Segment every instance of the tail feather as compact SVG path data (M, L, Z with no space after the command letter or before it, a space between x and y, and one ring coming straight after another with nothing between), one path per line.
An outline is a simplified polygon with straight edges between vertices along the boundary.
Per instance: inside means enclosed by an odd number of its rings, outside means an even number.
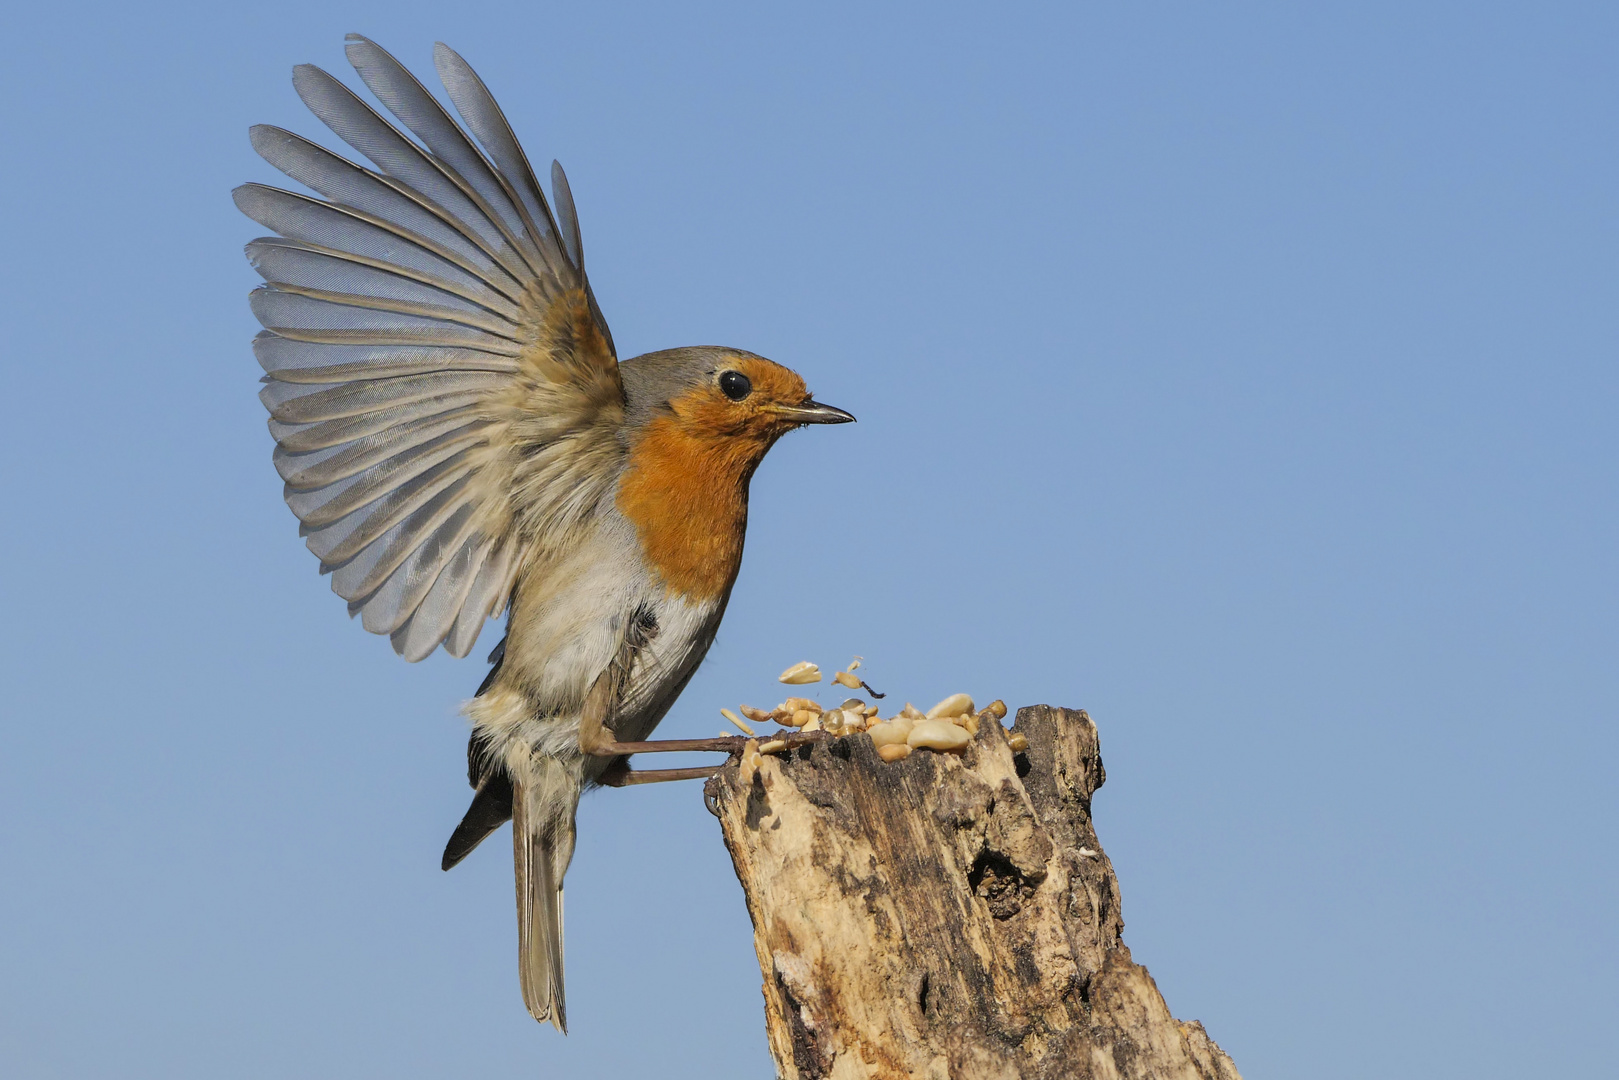
M503 771L489 776L478 789L467 812L447 843L441 862L442 869L447 871L459 863L491 833L513 816L513 790L511 782Z
M514 858L519 939L519 973L524 1002L536 1022L549 1022L566 1034L563 951L562 883L573 851L575 833L574 818L579 796L579 781L568 766L554 759L534 758L528 780L516 782L513 803Z

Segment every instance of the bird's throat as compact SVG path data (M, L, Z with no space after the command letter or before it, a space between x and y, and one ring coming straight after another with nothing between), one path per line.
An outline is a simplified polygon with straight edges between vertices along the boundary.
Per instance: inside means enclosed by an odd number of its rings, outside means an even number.
M772 441L745 437L716 438L706 433L695 433L676 416L653 419L635 446L617 493L618 508L637 526L645 556L670 590L700 602L719 598L734 581L741 559L746 522L748 482Z

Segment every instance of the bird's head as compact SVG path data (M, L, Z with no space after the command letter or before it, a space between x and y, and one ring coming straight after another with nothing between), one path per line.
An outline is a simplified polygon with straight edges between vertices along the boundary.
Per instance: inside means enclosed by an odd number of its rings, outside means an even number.
M807 424L837 424L855 421L855 417L841 409L815 401L800 374L763 357L736 349L704 347L672 350L639 357L623 364L632 427L661 423L673 425L688 439L755 446L760 454L786 432Z

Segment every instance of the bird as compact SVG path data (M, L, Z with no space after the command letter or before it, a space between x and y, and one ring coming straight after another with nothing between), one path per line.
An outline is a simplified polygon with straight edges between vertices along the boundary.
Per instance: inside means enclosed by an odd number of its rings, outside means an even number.
M581 793L592 787L708 774L712 769L628 770L627 754L672 749L731 749L740 739L648 741L712 645L741 566L752 475L776 440L799 427L853 422L849 412L816 401L797 372L748 350L714 346L673 348L621 360L588 279L574 200L560 163L552 162L550 201L491 91L460 55L439 42L432 61L455 115L390 53L360 34L346 37L346 58L388 116L319 66L296 66L293 87L311 112L370 165L360 164L278 126L252 126L250 143L265 160L314 195L248 182L232 192L237 207L274 235L251 240L245 252L263 282L249 294L275 464L306 543L350 613L412 663L442 649L464 658L491 617L507 620L486 676L463 710L470 723L467 776L476 794L441 858L447 871L508 820L512 821L521 991L529 1015L566 1033L561 906Z

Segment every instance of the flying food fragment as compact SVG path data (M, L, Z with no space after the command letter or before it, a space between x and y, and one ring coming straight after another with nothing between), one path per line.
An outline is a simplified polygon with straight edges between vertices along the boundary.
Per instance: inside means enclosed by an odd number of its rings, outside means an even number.
M807 661L801 661L782 672L778 679L782 683L792 685L801 685L821 682L821 674L817 664Z
M747 736L752 736L756 733L753 728L739 719L737 715L727 708L723 708L719 711L723 717Z

